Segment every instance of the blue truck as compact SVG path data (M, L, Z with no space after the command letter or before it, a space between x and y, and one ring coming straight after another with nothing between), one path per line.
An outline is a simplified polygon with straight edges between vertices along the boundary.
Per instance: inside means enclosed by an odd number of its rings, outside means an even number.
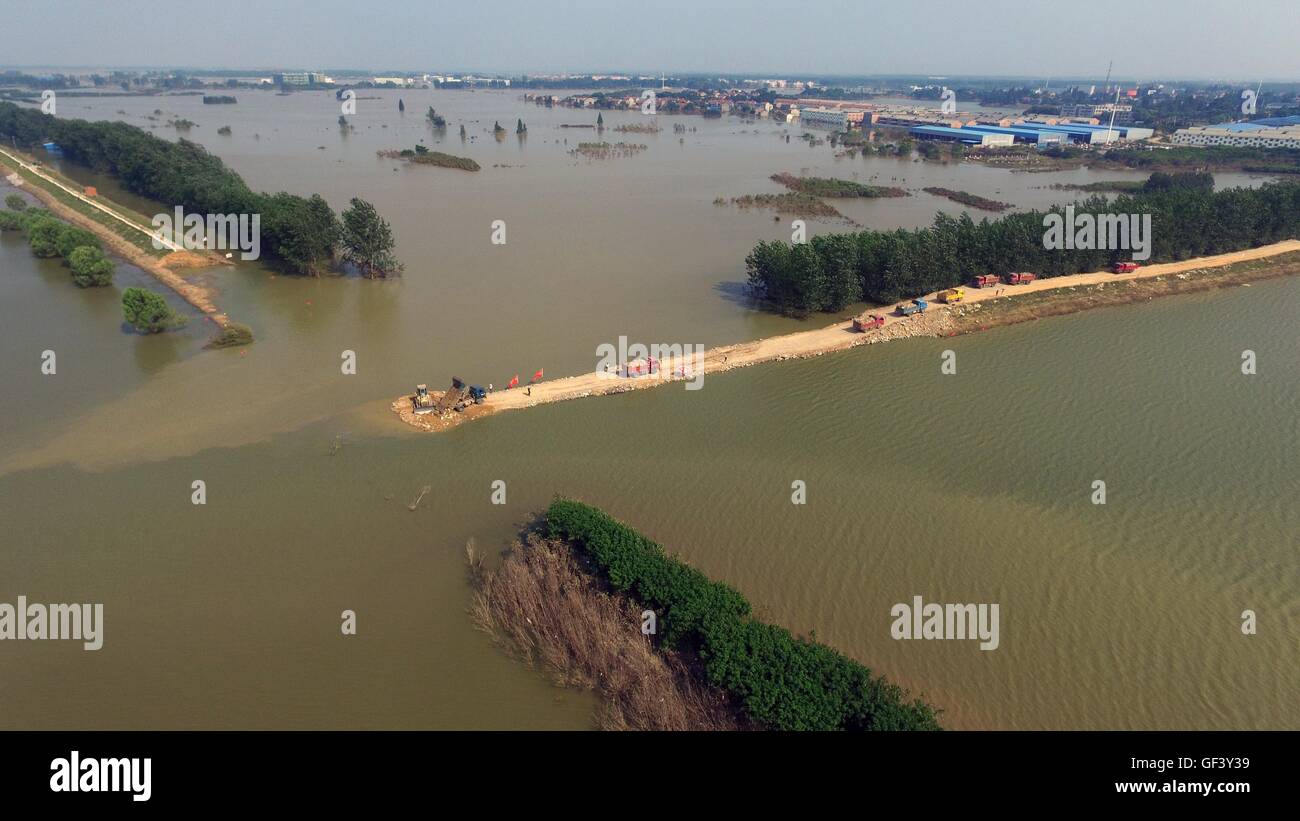
M923 299L913 299L910 303L902 303L897 308L899 314L903 316L909 316L915 313L924 313L928 307L928 303Z

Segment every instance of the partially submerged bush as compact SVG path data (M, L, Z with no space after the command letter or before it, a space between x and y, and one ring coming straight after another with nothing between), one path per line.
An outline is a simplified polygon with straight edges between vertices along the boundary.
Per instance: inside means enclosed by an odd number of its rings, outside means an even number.
M111 285L115 271L115 264L106 257L99 248L92 246L81 246L74 249L67 257L74 283L80 287L99 287Z
M122 301L125 321L142 333L156 333L183 326L187 320L172 309L160 294L143 288L129 287L123 293Z
M64 224L51 216L42 216L27 220L25 228L32 253L36 256L42 258L51 258L59 256L58 242L62 235Z
M102 250L101 242L95 234L83 228L67 224L63 224L55 244L59 253L65 260L69 260L73 251L80 247L92 247L97 250Z
M253 343L253 334L251 328L240 323L234 322L228 322L208 344L208 348L222 348L239 346Z

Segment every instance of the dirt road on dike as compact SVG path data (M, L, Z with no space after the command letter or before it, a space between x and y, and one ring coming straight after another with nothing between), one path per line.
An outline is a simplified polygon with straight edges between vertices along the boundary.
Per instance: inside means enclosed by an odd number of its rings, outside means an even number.
M482 406L473 406L462 414L451 413L444 419L431 414L418 417L411 412L409 397L402 397L392 403L392 409L407 423L426 430L441 430L500 411L596 395L615 394L693 379L697 364L688 356L664 360L655 376L628 377L594 372L493 392ZM812 357L903 334L890 333L891 328L912 323L930 322L931 318L902 317L894 315L891 307L867 311L885 315L885 327L864 333L853 332L850 318L822 328L712 348L704 353L703 373L718 373L763 362ZM1286 241L1237 252L1142 267L1130 274L1116 274L1105 271L1042 279L1024 285L965 290L964 305L1044 291L1165 276L1198 269L1218 267L1300 251L1300 240ZM935 311L934 293L925 296Z
M230 319L213 303L211 290L189 281L175 272L172 268L213 267L226 262L213 254L187 251L165 238L159 239L171 252L160 258L148 254L103 224L76 210L39 185L32 185L20 179L19 188L37 197L47 209L65 221L94 233L112 252L150 274L174 291L218 326L227 327ZM127 219L95 199L64 185L37 167L0 148L0 173L12 173L10 166L16 165L103 213L151 238L153 234L148 230Z

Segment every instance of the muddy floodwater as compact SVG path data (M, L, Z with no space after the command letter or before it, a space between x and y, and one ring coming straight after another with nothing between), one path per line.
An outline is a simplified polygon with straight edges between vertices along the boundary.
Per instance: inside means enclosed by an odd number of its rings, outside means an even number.
M783 171L907 188L909 198L833 202L864 227L915 227L962 207L919 189L948 187L1032 209L1070 198L1052 185L1142 176L1085 170L1037 174L879 157L842 157L775 122L659 116L660 133L615 132L649 117L605 111L603 140L646 144L636 156L586 161L569 151L595 136L596 111L535 107L515 91L361 91L345 135L333 92L237 92L238 104L204 106L198 96L59 100L59 116L123 120L173 139L172 117L199 123L185 135L220 156L257 190L321 193L339 210L355 195L371 201L392 224L405 275L388 281L288 276L255 261L199 273L226 314L252 327L258 342L244 349L204 351L210 326L195 314L185 331L144 338L122 328L120 289L150 278L124 264L112 289L77 290L58 260L35 260L18 234L0 233L0 601L103 602L104 648L86 652L78 642L0 642L0 728L589 728L593 703L505 657L467 619L466 543L493 554L558 492L599 505L747 594L762 617L840 648L939 705L952 728L1300 728L1300 559L1300 363L1294 337L1300 282L1283 280L1049 320L948 340L911 340L706 376L703 391L676 386L502 414L438 435L408 430L387 409L392 398L422 381L440 389L455 376L482 385L591 371L602 343L724 344L827 324L827 316L798 321L756 311L743 292L744 257L759 239L790 239L789 218L713 204L716 198L783 191L768 177ZM890 607L913 600L999 604L1000 643L892 640ZM411 166L375 154L419 142L480 163L479 173ZM63 172L116 197L113 181L64 165ZM440 136L423 119L431 104L449 123ZM1258 177L1219 174L1219 185L1257 185ZM1257 352L1258 374L1241 374L1242 351ZM356 612L357 636L341 635L342 611ZM845 222L810 221L811 234L847 229ZM793 481L807 483L807 505L790 504ZM943 351L956 352L957 374L939 374ZM1242 635L1242 611L1257 614L1258 634ZM493 481L507 483L506 505L492 505ZM41 374L45 350L57 354L57 373ZM192 505L193 482L204 482L207 504ZM1106 482L1106 504L1092 504L1094 482ZM146 215L164 207L121 196ZM345 351L355 353L356 374L341 371Z

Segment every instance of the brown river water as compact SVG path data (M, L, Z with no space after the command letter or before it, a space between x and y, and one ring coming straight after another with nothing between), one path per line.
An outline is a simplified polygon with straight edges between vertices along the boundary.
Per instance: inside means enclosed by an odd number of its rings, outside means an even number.
M777 123L660 117L660 134L615 133L643 115L605 111L605 140L647 144L637 156L593 161L570 156L596 112L526 105L518 92L363 91L345 137L333 93L237 92L237 106L203 106L199 97L60 99L59 115L155 125L177 115L199 123L190 133L259 189L322 194L338 209L353 195L369 199L392 224L406 274L390 281L284 276L257 262L202 273L226 313L252 326L258 342L243 350L203 351L211 327L195 315L185 331L145 338L122 330L119 289L150 279L123 264L113 289L76 290L58 261L36 260L14 233L0 239L0 601L103 602L104 648L90 653L74 642L0 642L0 728L589 728L591 697L557 688L501 653L466 618L465 544L493 553L557 492L598 504L745 593L763 617L836 646L935 702L952 728L1300 728L1300 564L1297 560L1300 364L1293 333L1300 283L1286 280L1061 318L956 339L907 341L708 376L698 392L675 386L500 415L440 435L409 431L388 412L388 402L420 381L439 389L454 375L482 384L591 371L599 344L628 340L712 346L822 325L760 313L743 296L744 256L758 239L790 238L788 218L712 204L715 198L782 190L767 178L780 170L906 187L912 197L834 204L867 227L920 226L961 206L919 191L937 185L1034 208L1069 198L1052 183L1141 177L1116 173L1016 174L969 165L841 157ZM889 608L919 595L927 602L999 603L1000 647L984 652L972 641L893 641ZM477 174L377 159L376 150L409 147L422 137L431 147L478 160ZM422 118L430 103L449 121L439 145ZM112 181L67 167L64 172L116 194ZM1242 350L1258 352L1259 374L1240 374ZM357 612L358 635L340 635L341 611ZM943 350L956 351L958 374L939 375ZM41 351L57 352L57 375L40 374ZM1258 635L1242 635L1240 613L1257 612ZM808 504L790 504L792 481L807 482ZM1107 482L1107 504L1090 504L1093 481ZM190 504L193 481L206 482L207 505ZM493 481L507 482L507 504L491 504ZM342 352L356 352L357 374L340 373ZM507 243L491 243L493 220L506 221ZM1220 175L1219 185L1258 184L1246 175ZM415 512L407 508L425 484L433 489ZM124 195L146 215L165 209ZM811 233L848 227L822 220Z

